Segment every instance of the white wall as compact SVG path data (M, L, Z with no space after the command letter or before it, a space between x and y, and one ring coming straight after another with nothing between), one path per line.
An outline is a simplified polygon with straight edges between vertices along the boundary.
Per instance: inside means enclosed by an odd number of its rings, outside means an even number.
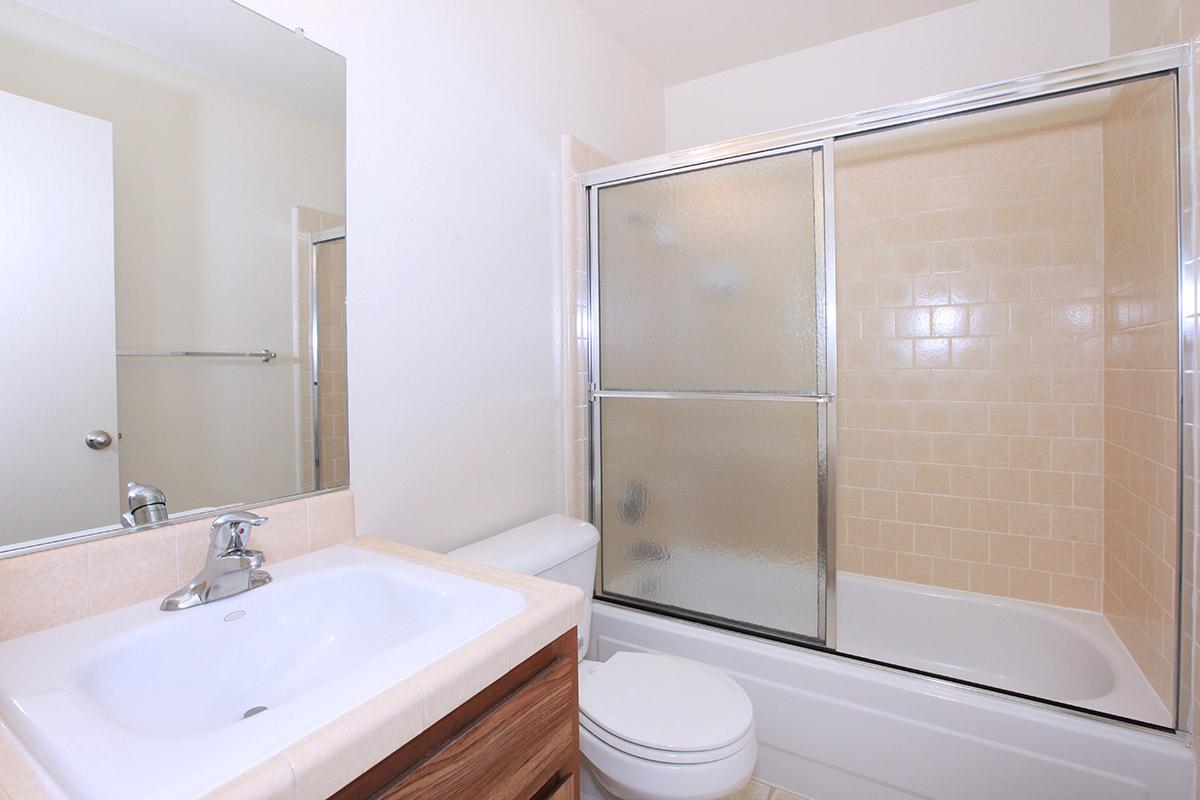
M114 144L117 322L117 348L146 350L275 348L281 357L273 363L162 359L118 359L121 481L135 480L163 487L172 510L280 496L296 491L292 307L292 207L299 204L340 213L344 203L342 126L309 117L11 0L0 0L0 89L112 122ZM100 512L93 526L117 522L110 514ZM68 318L45 324L72 325Z
M1110 52L1109 9L1107 0L981 0L906 22L671 86L666 89L666 149L674 150L823 119L1041 71L1106 58Z
M621 160L657 153L663 148L663 87L571 0L400 2L377 0L338 5L314 0L246 0L246 4L336 50L348 58L348 303L350 463L359 532L446 550L561 507L559 339L560 301L560 135L568 131Z

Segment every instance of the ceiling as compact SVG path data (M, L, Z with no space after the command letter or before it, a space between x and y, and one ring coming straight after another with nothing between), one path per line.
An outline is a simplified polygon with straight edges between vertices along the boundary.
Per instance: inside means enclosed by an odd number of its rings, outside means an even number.
M971 0L577 0L581 6L633 53L666 86L880 28L964 4Z

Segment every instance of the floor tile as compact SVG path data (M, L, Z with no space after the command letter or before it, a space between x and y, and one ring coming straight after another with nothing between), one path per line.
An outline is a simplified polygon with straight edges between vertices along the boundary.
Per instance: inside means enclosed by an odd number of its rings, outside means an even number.
M725 800L768 800L772 787L757 780L752 780L745 788L738 792L725 798Z
M808 800L800 795L776 787L769 796L769 800Z

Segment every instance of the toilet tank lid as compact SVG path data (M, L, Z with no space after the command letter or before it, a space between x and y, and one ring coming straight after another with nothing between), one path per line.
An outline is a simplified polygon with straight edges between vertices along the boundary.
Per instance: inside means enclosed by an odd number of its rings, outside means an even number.
M451 555L475 562L534 576L550 569L595 546L599 540L598 530L590 523L560 514L547 516L487 538L473 544L451 551Z

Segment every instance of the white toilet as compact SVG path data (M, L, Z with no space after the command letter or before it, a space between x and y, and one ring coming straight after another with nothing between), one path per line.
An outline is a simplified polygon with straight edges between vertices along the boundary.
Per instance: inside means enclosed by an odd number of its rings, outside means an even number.
M600 787L616 800L716 800L736 792L749 783L758 753L751 702L743 690L722 671L691 660L642 653L618 652L605 662L582 660L587 648L599 534L591 524L561 515L551 515L454 551L450 554L488 565L576 585L585 592L584 612L579 627L579 689L581 754Z

